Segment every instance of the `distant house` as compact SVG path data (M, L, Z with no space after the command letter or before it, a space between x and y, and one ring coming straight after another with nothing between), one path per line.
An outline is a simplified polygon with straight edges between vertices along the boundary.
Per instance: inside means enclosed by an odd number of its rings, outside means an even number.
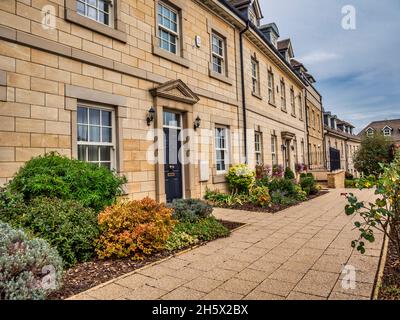
M371 136L377 133L380 133L387 137L389 137L393 140L395 144L400 146L400 119L396 119L392 120L388 120L376 121L372 122L363 129L357 136L361 137L365 135Z
M338 117L330 112L324 112L324 116L325 144L328 170L332 171L340 169L344 170L356 176L359 174L354 166L353 159L354 155L360 147L360 137L354 134L354 126L348 122L338 119Z

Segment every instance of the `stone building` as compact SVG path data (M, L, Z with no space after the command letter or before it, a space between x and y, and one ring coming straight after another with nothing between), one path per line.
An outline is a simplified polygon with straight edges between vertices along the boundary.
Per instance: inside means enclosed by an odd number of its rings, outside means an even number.
M307 144L304 91L307 84L290 64L291 52L284 57L278 49L279 32L275 24L260 26L262 14L258 1L184 0L3 0L0 4L0 184L6 183L24 162L35 156L51 151L114 169L128 178L126 192L133 198L153 197L160 201L183 197L202 197L206 188L226 189L224 176L230 165L242 162L285 165L294 168L295 162L306 162Z
M309 164L309 168L315 175L318 178L322 177L326 172L326 161L324 141L324 130L323 115L322 96L317 90L314 85L316 81L312 75L308 73L308 71L302 63L292 58L291 63L295 69L305 80L307 84L305 91L305 98L306 108L305 106L306 118L308 156L307 161L303 162Z
M358 135L361 138L366 135L371 136L377 133L381 134L389 138L400 148L400 119L392 119L394 120L389 120L373 121L362 130L360 132Z
M354 126L347 122L338 119L336 115L332 115L331 112L324 112L325 135L327 166L329 171L332 171L340 169L356 176L360 175L359 174L354 167L353 160L355 152L359 149L361 140L354 132Z

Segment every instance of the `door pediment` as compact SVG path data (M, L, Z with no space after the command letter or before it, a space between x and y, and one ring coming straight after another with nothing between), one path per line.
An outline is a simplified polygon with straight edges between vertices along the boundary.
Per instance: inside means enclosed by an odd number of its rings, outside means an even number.
M165 83L155 88L150 90L153 97L160 97L172 100L174 100L190 104L195 104L201 99L181 80L173 80Z

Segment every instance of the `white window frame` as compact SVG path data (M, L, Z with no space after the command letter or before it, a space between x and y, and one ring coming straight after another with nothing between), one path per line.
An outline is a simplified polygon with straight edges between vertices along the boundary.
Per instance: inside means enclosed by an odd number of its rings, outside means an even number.
M260 90L259 83L259 65L258 61L254 58L252 56L251 61L251 68L252 86L252 93L256 95L259 95Z
M90 1L88 0L76 0L76 10L77 14L81 15L87 18L97 22L104 25L111 27L114 27L114 1L112 0L106 1L108 0L96 0L96 6L94 6L88 3ZM109 8L109 12L108 13L102 10L100 10L99 5L98 6L99 1L103 1L104 3L108 4ZM108 14L108 24L105 23L99 20L99 13L102 12L105 14ZM88 15L87 14L87 8L89 7L96 10L96 19L93 18ZM85 13L83 14L79 11L78 10L78 3L82 3L83 4L85 9Z
M223 75L226 75L226 39L215 32L213 31L211 36L211 40L212 64L212 68L213 72ZM214 52L214 38L221 42L222 46L217 48L222 49L222 54L221 56L219 52ZM215 67L214 58L221 62L221 72L215 70Z
M268 99L270 104L275 104L275 100L274 79L274 74L271 70L269 71L268 72Z
M112 137L111 142L99 142L83 141L79 141L79 136L77 133L77 148L78 150L80 145L84 146L88 146L111 147L110 152L110 170L116 170L116 154L117 156L116 147L116 140L117 142L116 134L117 130L116 129L116 119L115 112L114 108L107 107L100 104L95 104L79 102L78 101L77 108L83 107L82 108L92 109L111 112L111 126L112 124L111 131ZM101 165L102 161L100 161L100 153L99 156L99 161L88 161L88 150L84 161L90 163ZM78 111L76 114L77 119L75 130L78 130L78 125L86 125L88 124L78 123ZM103 128L101 117L101 112L100 114L100 137L102 136L102 132L101 128ZM88 140L90 140L89 135L91 130L88 130ZM90 121L89 117L87 121ZM79 152L76 156L78 157Z
M286 111L287 110L286 105L286 87L284 79L282 79L280 83L281 97L281 108Z
M273 166L278 164L277 151L277 136L273 135L271 135L271 152L272 166Z
M298 100L299 106L299 117L302 121L303 118L303 114L302 101L302 96L303 95L299 94L298 98L299 102Z
M256 165L262 165L263 163L263 145L262 132L256 131L255 132L254 139L254 143L255 157Z
M229 127L221 125L216 125L214 131L215 134L214 139L215 149L215 166L217 175L223 174L227 173L229 166L230 159L229 148ZM225 133L225 147L223 148L218 147L217 138L217 130L219 129L223 129ZM225 169L223 170L218 170L218 160L219 160L217 155L218 151L222 151L224 154L224 165Z
M296 116L296 112L295 99L295 93L293 88L291 88L290 93L291 104L292 112L291 110L292 114L292 115Z
M374 134L374 130L372 128L368 128L367 132L367 136L373 136Z
M387 127L386 126L383 130L383 134L385 137L392 136L391 129Z
M180 28L181 30L180 21L180 12L174 8L162 1L158 1L157 4L157 36L159 40L159 45L160 49L164 50L172 54L174 54L179 55L180 49ZM176 14L177 20L176 19L177 30L175 31L161 24L159 14L159 8L160 6L165 8ZM170 50L165 49L162 45L162 41L166 41L165 40L161 38L161 31L163 31L175 37L176 38L176 42L175 44L176 48L176 52L175 53ZM170 48L172 43L168 40L169 46ZM168 19L171 21L173 20Z

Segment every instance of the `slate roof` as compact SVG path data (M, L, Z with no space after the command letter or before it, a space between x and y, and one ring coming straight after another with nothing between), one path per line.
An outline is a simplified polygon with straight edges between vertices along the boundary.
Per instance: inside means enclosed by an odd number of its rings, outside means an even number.
M368 129L372 127L375 131L379 131L382 132L383 129L387 126L393 129L392 134L392 138L395 142L400 143L400 119L394 119L392 120L386 120L376 121L372 122L363 129L358 135L360 137L365 134Z

